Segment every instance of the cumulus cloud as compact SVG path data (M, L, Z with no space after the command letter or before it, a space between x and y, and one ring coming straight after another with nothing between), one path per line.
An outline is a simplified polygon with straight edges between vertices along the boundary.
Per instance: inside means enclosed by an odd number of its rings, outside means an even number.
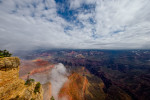
M67 3L59 2L59 3L53 0L0 0L0 49L7 49L11 51L22 50L30 50L42 48L64 48L97 49L150 49L149 45L150 41L149 36L150 38L150 5L149 7L150 1L148 0L103 0L66 0Z

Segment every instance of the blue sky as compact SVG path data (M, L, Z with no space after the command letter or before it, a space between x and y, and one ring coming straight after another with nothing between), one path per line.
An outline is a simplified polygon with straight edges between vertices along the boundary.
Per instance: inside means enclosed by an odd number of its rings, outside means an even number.
M150 5L149 7L150 1L148 0L89 0L0 0L0 49L7 49L11 51L22 50L31 50L41 48L62 48L85 49L150 49Z

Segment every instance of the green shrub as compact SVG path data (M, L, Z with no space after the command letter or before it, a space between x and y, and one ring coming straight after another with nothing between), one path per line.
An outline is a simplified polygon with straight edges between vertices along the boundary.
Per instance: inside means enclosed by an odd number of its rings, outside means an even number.
M55 100L53 96L49 99L51 100Z
M10 51L4 50L0 50L0 58L7 57L11 57L12 54L10 53L8 52Z
M35 87L34 92L35 93L40 92L40 88L41 84L38 82Z
M25 85L31 85L32 82L34 82L34 79L27 79L25 83Z

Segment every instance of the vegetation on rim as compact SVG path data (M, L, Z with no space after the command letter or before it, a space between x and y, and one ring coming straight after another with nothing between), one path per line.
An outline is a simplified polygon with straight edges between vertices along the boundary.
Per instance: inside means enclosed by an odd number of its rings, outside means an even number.
M0 50L0 58L7 57L11 57L12 54L8 51L6 50Z
M40 82L38 82L35 87L34 92L35 93L40 92L40 86L41 86Z

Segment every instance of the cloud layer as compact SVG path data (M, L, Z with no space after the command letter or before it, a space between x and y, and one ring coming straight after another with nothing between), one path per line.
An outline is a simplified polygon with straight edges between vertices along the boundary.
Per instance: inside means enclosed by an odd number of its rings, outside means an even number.
M84 49L150 49L150 5L149 7L150 1L148 0L103 0L54 0L9 0L0 0L0 49L7 49L12 51L21 50L29 50L41 48L74 48L79 49L77 48Z

